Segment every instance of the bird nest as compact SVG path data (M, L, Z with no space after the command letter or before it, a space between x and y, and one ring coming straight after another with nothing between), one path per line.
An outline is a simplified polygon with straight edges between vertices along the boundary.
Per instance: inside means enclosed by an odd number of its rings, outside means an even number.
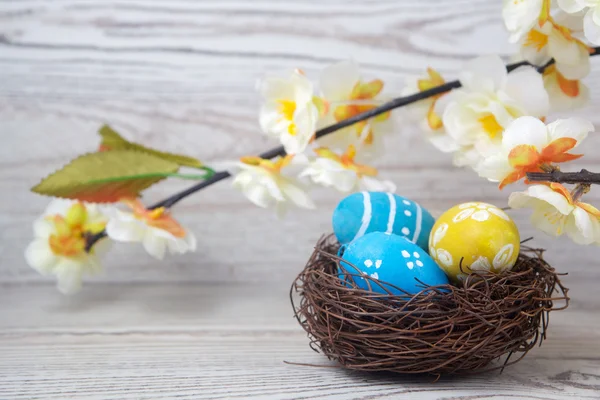
M559 275L542 257L543 250L524 247L513 270L498 274L468 275L460 286L448 285L432 287L423 286L423 291L415 295L380 294L358 288L349 277L360 276L374 285L376 281L368 276L361 275L355 266L340 268L338 253L339 245L332 235L319 240L305 268L296 279L291 288L291 298L296 318L309 336L313 350L321 352L347 369L367 371L387 371L410 374L429 373L438 375L488 371L518 362L535 346L546 338L550 311L565 309L568 305L567 289L560 282ZM498 364L489 364L495 360L504 360Z

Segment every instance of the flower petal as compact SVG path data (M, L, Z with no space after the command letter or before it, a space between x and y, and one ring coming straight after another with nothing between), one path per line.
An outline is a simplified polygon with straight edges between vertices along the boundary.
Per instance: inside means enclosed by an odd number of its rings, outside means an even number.
M560 138L553 141L544 148L541 153L542 157L548 160L556 162L554 158L565 153L574 148L577 144L577 140L570 138Z
M505 152L501 152L486 158L477 166L476 171L482 177L486 178L491 181L496 182L502 181L505 177L509 175L513 170L508 161L508 156Z
M282 191L286 197L299 207L308 209L312 209L316 208L315 204L305 191L301 189L289 181L286 181L281 184Z
M557 2L559 7L564 11L571 14L571 13L575 13L580 11L584 9L585 7L585 2L581 0L558 0Z
M573 80L577 79L581 79L587 76L590 71L590 60L589 53L586 47L572 39L566 38L563 33L554 29L549 38L548 45L549 53L553 56L556 61L556 68L565 78Z
M509 198L509 206L513 208L521 208L529 206L532 204L531 199L538 199L550 205L558 210L562 215L568 215L573 211L574 207L562 194L556 192L546 185L532 185L524 192L512 193Z
M539 150L543 149L548 143L548 136L547 129L544 123L537 118L529 116L523 116L510 123L504 132L502 139L502 146L506 151L510 151L514 148L520 145L530 145L534 146Z
M82 266L83 261L79 261L65 258L60 261L55 268L55 272L57 280L57 287L60 292L66 295L70 295L74 294L80 290L82 285L83 265Z
M568 219L565 228L567 234L575 243L585 245L593 243L596 240L594 226L591 219L592 217L584 210L578 207L576 207L571 215Z
M360 75L358 65L352 60L344 61L328 66L322 71L320 79L320 88L327 100L331 102L337 101L348 100L350 95L356 84L360 80Z
M511 34L509 39L511 43L516 43L534 26L542 10L543 1L541 0L515 1L513 0L504 0L503 3L502 13L505 25L507 29Z
M595 2L595 7L592 7L593 12L592 17L593 21L596 25L600 25L600 5L596 0Z
M383 90L384 84L382 80L377 79L366 83L358 83L353 89L351 96L352 99L372 99L378 95Z
M166 239L155 234L154 229L148 229L145 234L142 242L145 250L152 256L157 259L162 260L164 257L166 249L166 243L168 239Z
M267 77L259 81L257 85L257 89L261 96L266 100L289 99L293 99L295 92L293 84L290 80L278 77Z
M540 66L543 65L552 58L549 53L547 44L548 40L548 35L538 29L535 28L530 30L526 38L521 47L521 55L525 60L534 65Z
M54 198L49 204L45 210L44 215L50 216L58 214L63 216L66 215L67 211L75 202L74 200L71 200L59 198Z
M281 142L285 150L289 154L295 154L302 153L307 147L315 132L318 115L318 111L314 105L311 104L296 111L293 122L295 126L295 131L293 135L286 131L280 138Z
M460 148L454 139L450 136L444 131L439 132L427 132L426 135L427 140L435 147L439 150L445 153L451 153L459 150Z
M106 231L108 236L113 240L125 242L142 242L146 228L143 222L135 220L124 220L117 218L110 218L106 226Z
M47 275L52 273L54 267L60 259L52 252L47 239L36 239L28 245L25 251L25 259L28 265L43 275Z
M533 166L536 166L539 162L539 155L535 146L529 145L518 145L511 150L508 156L509 164L514 168Z
M569 118L567 119L560 119L550 123L547 127L549 139L550 142L554 141L560 138L574 138L578 143L585 139L589 133L594 131L594 127L592 123L580 118Z
M287 132L290 122L284 118L281 112L279 103L273 102L266 102L261 108L259 115L259 122L262 132L271 137L278 138L283 133Z
M41 217L36 220L33 225L34 236L37 238L48 238L54 231L54 227L52 223L45 218L47 217Z
M595 45L600 45L600 26L594 22L594 8L590 8L586 14L584 18L584 32L585 36L589 41Z
M556 237L561 236L565 230L565 224L569 217L562 214L546 203L539 201L536 206L535 206L530 220L533 226L545 233L551 236Z
M242 189L243 194L254 204L258 206L263 208L267 208L272 203L273 199L269 194L268 189L263 186L256 184L249 184Z
M532 67L521 67L509 74L506 80L506 84L503 91L523 109L529 115L536 117L541 117L547 115L549 108L549 98L544 86L543 77Z

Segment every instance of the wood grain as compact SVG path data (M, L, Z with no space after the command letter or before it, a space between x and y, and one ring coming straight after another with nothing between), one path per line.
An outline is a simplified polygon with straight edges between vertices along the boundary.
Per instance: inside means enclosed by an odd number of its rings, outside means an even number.
M286 288L281 285L230 285L182 284L177 287L161 284L100 285L89 288L77 298L60 297L49 287L6 287L0 293L0 351L3 361L0 365L0 398L15 399L46 398L101 398L162 399L178 397L200 399L247 398L278 399L374 399L390 397L404 399L501 399L509 398L532 399L598 398L600 391L599 319L584 317L600 305L597 299L589 300L578 298L585 307L552 314L550 336L541 348L534 349L523 362L507 369L501 374L496 373L459 378L447 378L435 383L431 377L419 377L349 373L340 369L288 365L283 362L314 364L325 367L333 366L325 357L310 350L307 339L293 318L288 302Z
M0 398L265 398L374 399L384 397L419 399L564 398L600 398L600 329L597 316L599 302L594 283L600 278L597 247L579 247L566 240L552 240L531 229L526 211L514 214L524 237L535 235L535 245L550 248L546 256L566 277L573 299L570 309L553 317L550 339L520 364L500 375L487 375L432 383L427 379L350 374L336 369L284 365L283 360L327 365L326 360L309 350L307 340L294 321L284 292L303 265L319 235L330 230L330 213L342 195L329 190L316 190L317 212L294 211L280 222L269 211L255 208L225 181L178 204L175 213L199 237L199 252L158 263L136 246L116 245L105 262L106 274L88 281L82 295L65 299L54 290L53 283L26 266L22 252L32 237L31 224L49 200L27 192L39 179L77 155L97 148L97 127L108 122L130 139L168 150L187 153L215 165L275 146L259 133L254 82L266 73L301 67L313 78L328 63L352 57L360 63L366 77L384 78L389 95L398 94L406 78L432 66L453 79L466 59L491 52L509 56L512 51L500 19L500 3L487 0L348 0L248 1L143 0L88 2L72 0L4 0L0 2L0 194L0 310ZM504 206L508 195L469 171L451 168L450 159L425 142L396 111L396 132L385 139L390 152L377 163L383 176L394 181L401 192L438 214L458 202L476 199ZM575 113L599 125L600 59L595 59L587 82L592 94L592 105ZM150 204L187 185L169 181L150 190L145 198ZM600 154L590 151L573 167L600 171ZM599 148L600 139L596 133L588 140L587 149ZM598 204L600 193L594 189L587 199Z

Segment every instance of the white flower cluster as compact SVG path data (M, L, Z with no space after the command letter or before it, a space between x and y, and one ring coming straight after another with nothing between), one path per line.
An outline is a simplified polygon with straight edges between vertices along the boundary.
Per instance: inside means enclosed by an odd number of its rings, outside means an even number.
M339 130L321 138L314 137L318 128L331 125L372 109L383 103L386 99L382 94L384 83L380 80L364 81L361 76L357 64L349 60L329 66L321 72L318 88L298 69L283 77L267 77L259 82L258 89L263 99L259 120L262 130L267 136L278 139L284 148L286 155L273 160L256 157L242 157L237 166L239 170L232 185L239 189L255 204L261 207L274 207L281 216L290 203L302 208L311 209L315 207L306 191L310 184L334 188L342 192L348 192L363 188L367 190L395 191L395 187L391 182L379 179L377 169L364 163L382 150L382 136L392 131L392 123L389 112Z
M184 228L163 208L147 210L138 199L123 199L122 203L127 209L114 205L101 207L91 204L62 199L55 199L49 205L42 216L34 222L34 240L25 251L25 257L28 264L43 275L54 275L57 279L57 287L63 294L72 294L80 290L83 276L96 274L102 271L99 259L106 251L111 241L102 238L88 250L88 238L104 231L110 239L123 242L140 242L149 254L158 259L163 259L167 248L172 253L182 254L197 249L195 236Z

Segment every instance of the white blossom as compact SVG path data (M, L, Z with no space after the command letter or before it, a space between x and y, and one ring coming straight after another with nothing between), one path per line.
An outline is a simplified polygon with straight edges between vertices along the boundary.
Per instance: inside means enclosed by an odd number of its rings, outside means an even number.
M315 205L299 182L292 178L282 175L282 169L291 163L293 157L289 155L274 161L253 157L244 157L238 165L241 171L235 175L233 186L241 191L251 202L260 207L267 208L274 206L279 216L284 215L290 203L294 204L299 207L309 209L314 209Z
M377 179L378 171L374 168L367 165L359 164L355 162L356 150L351 144L345 154L339 155L327 148L322 148L314 149L318 157L311 162L300 175L302 177L309 177L314 183L328 187L332 187L341 192L350 192L358 189L362 189L370 191L377 191L394 192L397 188L392 182L384 180Z
M167 249L172 253L182 254L187 252L196 250L196 239L194 235L183 227L171 216L170 211L162 207L149 210L137 199L122 199L122 203L130 209L124 210L114 207L106 211L110 218L106 227L107 236L117 241L128 242L140 242L148 253L158 259L163 259Z
M542 231L552 236L558 237L566 233L574 242L585 245L595 243L600 243L600 211L591 205L575 199L564 186L556 183L549 185L531 185L526 191L511 193L509 200L509 206L516 209L523 208L530 208L534 210L531 219L532 224Z
M484 56L469 62L459 77L463 88L457 90L452 102L447 105L443 117L443 122L447 132L460 147L455 158L455 164L476 167L484 157L499 151L504 129L517 117L527 115L540 117L545 116L549 108L549 99L543 85L542 78L533 67L522 67L508 74L502 60L496 56Z
M384 87L384 81L377 79L366 82L362 79L357 63L351 61L343 61L327 67L321 73L319 85L326 106L326 113L319 123L319 128L331 125L377 107L387 100L382 94ZM350 145L354 145L361 153L365 157L378 155L383 151L382 136L393 130L393 124L390 115L390 111L375 117L352 125L325 136L316 140L320 147L345 148Z
M63 199L54 199L41 217L34 222L34 241L30 243L25 252L25 259L29 265L43 275L53 275L57 278L57 289L64 294L72 294L80 290L83 276L96 274L102 271L99 259L100 254L106 250L109 242L105 239L98 241L90 250L86 252L86 236L97 234L104 229L106 222L106 217L99 212L98 208L94 205Z
M312 83L302 72L297 70L292 73L288 78L266 78L259 82L259 91L264 99L264 103L260 111L260 124L263 132L271 137L279 139L288 154L302 153L314 135L319 115L319 111L314 101L314 88Z
M558 6L564 11L571 14L585 13L583 20L583 28L585 36L590 42L596 45L600 45L600 0L558 0Z
M500 189L508 184L513 183L525 177L527 172L541 172L543 167L559 163L571 161L580 158L579 154L568 153L580 144L594 128L590 122L577 118L561 119L546 125L538 119L530 116L523 116L511 122L503 134L501 148L499 152L484 159L477 169L480 175L496 182L500 182Z
M536 24L543 10L545 0L503 0L503 5L502 14L505 25L510 34L509 42L515 43L525 36L530 29Z
M571 29L559 24L553 20L549 20L540 27L537 25L529 31L522 43L521 49L521 53L524 58L531 63L539 66L544 65L552 59L555 59L555 67L562 76L570 80L574 80L583 78L589 74L590 68L590 55L588 46L573 36Z

